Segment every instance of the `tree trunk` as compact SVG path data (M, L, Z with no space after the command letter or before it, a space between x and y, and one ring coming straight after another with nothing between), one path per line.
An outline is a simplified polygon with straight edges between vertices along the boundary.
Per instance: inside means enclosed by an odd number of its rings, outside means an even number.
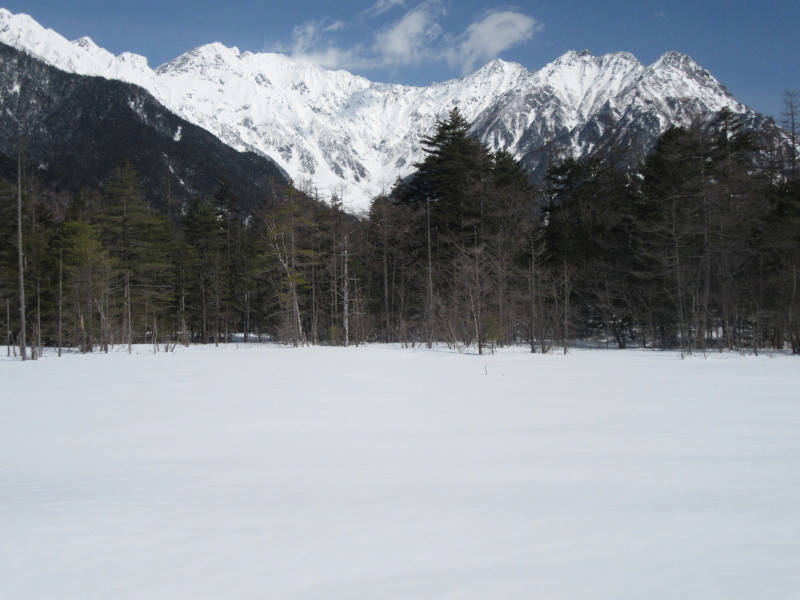
M41 287L40 283L40 279L37 278L37 302L36 325L36 335L34 336L34 340L36 348L35 353L31 353L34 360L38 359L41 355L42 349L41 324L41 296L40 291Z
M25 303L24 258L24 254L22 228L22 184L21 153L18 157L18 187L17 210L18 226L17 228L19 280L19 287L20 337L19 341L20 345L20 354L22 361L27 360L26 318Z
M432 264L432 249L431 236L430 213L430 200L426 200L426 207L427 229L427 260L428 264L427 275L427 290L428 294L427 311L427 348L431 348L433 341L433 287Z
M58 357L61 357L62 351L62 345L63 339L62 334L63 330L62 325L63 289L63 247L59 254L59 282L58 315L58 328L57 333L58 353Z
M564 323L563 321L564 330L563 334L564 338L564 349L563 347L564 354L567 354L568 349L569 331L568 333L569 323L569 299L570 291L569 278L566 257L564 260Z
M391 330L391 321L389 311L389 290L387 246L387 242L385 234L385 226L383 228L384 233L382 258L383 274L383 293L384 307L385 329L385 337L384 341L388 343L392 341Z
M131 302L130 279L129 274L126 269L125 280L125 301L126 305L125 309L127 325L126 330L128 349L128 353L132 354L132 319Z
M11 356L13 350L13 356L17 357L16 356L16 347L14 342L13 335L11 328L10 313L10 301L8 298L6 302L7 314L7 356Z
M349 347L349 302L348 259L348 236L344 235L343 264L343 288L342 292L343 296L343 318L344 340L344 346Z

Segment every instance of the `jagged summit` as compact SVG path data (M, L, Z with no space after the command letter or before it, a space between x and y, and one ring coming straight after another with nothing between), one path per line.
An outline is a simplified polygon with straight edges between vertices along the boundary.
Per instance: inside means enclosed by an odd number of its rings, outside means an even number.
M535 175L544 163L543 146L553 142L575 156L592 149L610 117L640 144L647 146L669 125L689 124L695 117L725 108L746 115L752 123L764 118L734 100L712 75L684 54L670 51L649 66L642 65L631 53L623 52L594 56L588 51L570 51L536 71L496 58L468 76L423 87L376 83L343 70L334 71L280 54L243 52L216 42L200 46L152 70L144 57L128 53L115 56L85 38L71 42L25 15L16 15L0 8L0 41L22 50L57 68L74 73L116 79L142 86L177 115L208 130L228 145L272 158L299 183L317 186L322 194L337 193L353 208L365 207L372 196L386 190L398 176L406 176L421 157L419 139L432 132L437 120L456 106L473 125L473 133L494 150L506 149L522 160Z
M664 54L654 63L654 67L669 68L667 67L682 69L692 69L699 68L699 66L689 55L675 51L669 51Z
M474 73L473 77L482 74L509 73L516 74L527 74L530 72L524 66L517 63L495 58L488 62Z
M240 71L240 53L237 47L229 48L217 42L197 47L159 66L155 71L156 76L167 73L197 71L202 73L211 68Z
M85 36L71 42L73 44L82 48L94 49L98 47L92 39L87 36Z

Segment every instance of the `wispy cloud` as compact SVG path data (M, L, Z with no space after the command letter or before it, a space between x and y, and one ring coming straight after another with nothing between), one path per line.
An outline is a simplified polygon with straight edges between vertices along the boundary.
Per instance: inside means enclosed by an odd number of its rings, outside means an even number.
M292 43L290 46L277 45L272 48L276 51L288 54L294 57L312 62L326 68L364 68L370 66L361 60L362 48L358 46L347 48L337 47L329 35L346 27L345 23L341 21L330 22L323 20L317 21L311 20L294 27Z
M504 10L502 11L490 12L481 19L469 25L465 32L456 38L456 43L446 51L446 58L452 66L460 68L462 75L471 72L478 64L498 56L504 51L518 44L530 40L534 35L542 30L542 25L533 18L520 12Z
M388 66L401 66L420 63L425 60L429 60L434 53L437 40L442 36L443 31L437 20L446 13L443 3L433 0L419 5L405 14L400 20L376 34L373 48L379 63Z
M308 21L294 28L292 42L287 46L276 46L274 50L314 62L326 68L368 69L404 67L443 61L464 74L473 70L482 62L496 57L506 50L531 39L542 29L542 25L533 17L512 9L487 11L460 33L445 31L442 25L447 15L447 7L443 0L426 0L409 9L398 19L390 22L367 37L364 41L353 44L343 44L337 41L344 38L343 33L351 29L350 25L341 21L315 20ZM405 0L378 0L361 16L378 17L397 7L405 6Z
M347 25L343 21L339 20L334 22L329 25L325 26L323 30L324 32L328 32L337 31L345 27Z
M405 0L377 0L377 2L361 13L361 18L376 18L388 12L397 7L405 7Z

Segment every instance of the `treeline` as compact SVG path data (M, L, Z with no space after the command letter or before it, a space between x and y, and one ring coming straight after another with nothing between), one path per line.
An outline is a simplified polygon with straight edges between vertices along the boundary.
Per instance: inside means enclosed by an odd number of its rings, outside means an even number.
M537 353L585 340L607 344L681 350L788 348L800 354L800 296L797 288L800 263L800 181L797 177L796 148L746 132L733 113L723 112L696 128L667 130L650 154L637 162L610 134L587 160L561 159L552 148L552 165L544 185L533 188L521 166L507 152L492 153L467 134L469 125L455 109L423 143L426 156L410 179L398 181L388 196L375 198L367 214L356 216L343 211L341 197L319 201L311 189L288 187L246 215L226 184L210 198L163 202L166 211L156 211L143 201L135 171L123 163L102 193L84 192L57 203L46 200L31 176L0 186L0 299L4 308L8 353L18 353L24 332L30 356L37 357L44 346L70 347L85 353L146 342L161 350L179 344L224 342L243 332L245 341L270 340L288 344L356 344L369 341L474 346L480 353L504 345L524 343Z

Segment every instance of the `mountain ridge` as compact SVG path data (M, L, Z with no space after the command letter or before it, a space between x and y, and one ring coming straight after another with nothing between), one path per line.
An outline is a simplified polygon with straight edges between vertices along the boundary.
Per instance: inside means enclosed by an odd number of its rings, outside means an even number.
M377 83L342 70L333 71L280 54L243 52L216 42L199 46L152 70L144 57L125 52L116 56L84 38L71 42L27 16L0 9L0 40L65 71L120 80L142 86L176 115L209 131L226 144L240 151L251 151L273 159L301 187L321 189L323 195L336 194L351 208L364 209L374 195L387 192L396 179L408 175L423 156L419 143L454 106L473 124L471 132L492 150L508 150L525 165L534 178L542 176L546 165L545 150L554 146L575 157L591 151L610 125L624 130L626 143L647 148L670 125L689 125L694 119L726 108L742 116L753 127L765 127L769 119L741 104L707 71L685 54L669 52L647 67L626 51L594 57L587 51L567 53L536 71L496 58L468 76L424 86Z

